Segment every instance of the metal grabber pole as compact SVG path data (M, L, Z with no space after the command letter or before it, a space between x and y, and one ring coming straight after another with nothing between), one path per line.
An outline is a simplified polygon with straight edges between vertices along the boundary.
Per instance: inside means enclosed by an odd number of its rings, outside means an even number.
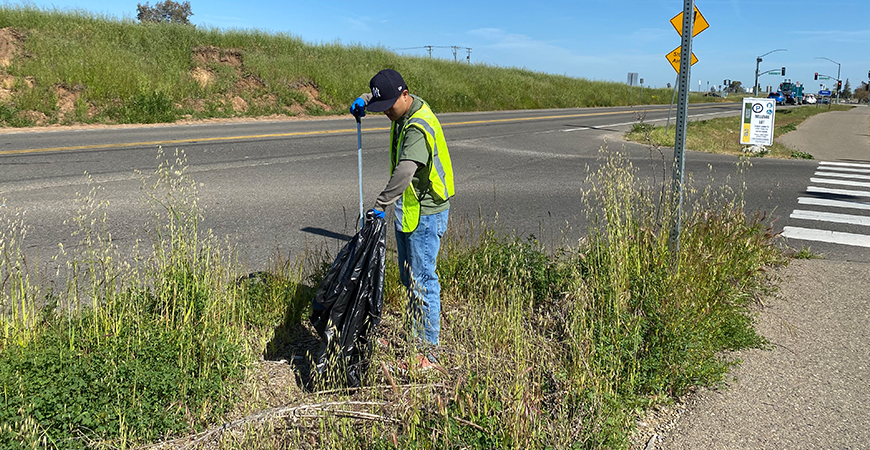
M357 127L358 143L358 162L359 184L359 196L360 204L359 202L360 212L360 229L362 229L364 225L364 217L363 196L362 163L362 154L361 131L361 118L358 116L356 116Z

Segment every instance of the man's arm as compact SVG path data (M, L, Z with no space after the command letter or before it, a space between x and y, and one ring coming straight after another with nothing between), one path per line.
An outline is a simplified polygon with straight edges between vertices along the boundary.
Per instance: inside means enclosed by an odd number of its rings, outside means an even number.
M404 191L411 183L414 175L420 165L416 162L411 160L401 160L394 170L392 176L384 189L377 197L375 209L382 211L389 205L395 202L401 196Z
M403 148L399 156L399 162L394 170L391 178L386 187L377 198L375 208L382 210L387 206L398 200L406 188L412 184L414 175L419 168L426 165L426 157L428 153L424 136L422 131L412 126L411 129L407 130L403 139Z

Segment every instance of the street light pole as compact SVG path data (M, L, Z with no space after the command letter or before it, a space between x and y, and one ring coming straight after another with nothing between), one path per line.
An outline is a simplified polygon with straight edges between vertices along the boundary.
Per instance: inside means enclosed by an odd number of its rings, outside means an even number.
M787 49L776 49L757 57L756 61L755 82L753 90L753 95L758 96L758 85L759 67L761 61L762 63L762 58L767 55L774 52L783 51L787 51Z
M839 105L839 97L840 91L839 87L840 79L840 70L841 64L831 59L824 57L817 57L814 59L824 59L834 63L838 65L838 72L837 79L838 83L837 92L837 102Z

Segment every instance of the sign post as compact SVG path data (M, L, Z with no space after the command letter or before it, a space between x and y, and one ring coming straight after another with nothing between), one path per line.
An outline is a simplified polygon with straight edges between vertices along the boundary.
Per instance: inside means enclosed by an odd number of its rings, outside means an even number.
M693 36L704 30L699 25L709 26L700 13L694 6L694 0L684 0L684 11L670 21L681 34L681 45L679 49L679 90L675 128L675 138L672 197L674 209L671 232L669 238L669 248L675 269L679 268L679 246L681 223L685 161L685 148L691 64L697 61L691 51ZM676 50L667 56L673 67L677 67L674 60ZM682 25L678 29L675 21L682 16ZM695 21L696 16L702 18L697 22L700 27L696 28Z
M629 72L627 78L627 83L629 84L630 88L630 107L633 103L632 98L632 94L633 86L637 84L638 82L638 73L635 73Z

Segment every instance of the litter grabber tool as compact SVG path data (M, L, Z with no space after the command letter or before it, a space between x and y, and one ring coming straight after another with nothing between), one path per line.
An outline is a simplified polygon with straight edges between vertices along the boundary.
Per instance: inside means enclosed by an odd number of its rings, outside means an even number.
M359 184L359 196L360 228L363 228L365 219L363 203L362 157L361 130L361 119L360 115L355 115L356 120L357 124L358 146L358 162Z

